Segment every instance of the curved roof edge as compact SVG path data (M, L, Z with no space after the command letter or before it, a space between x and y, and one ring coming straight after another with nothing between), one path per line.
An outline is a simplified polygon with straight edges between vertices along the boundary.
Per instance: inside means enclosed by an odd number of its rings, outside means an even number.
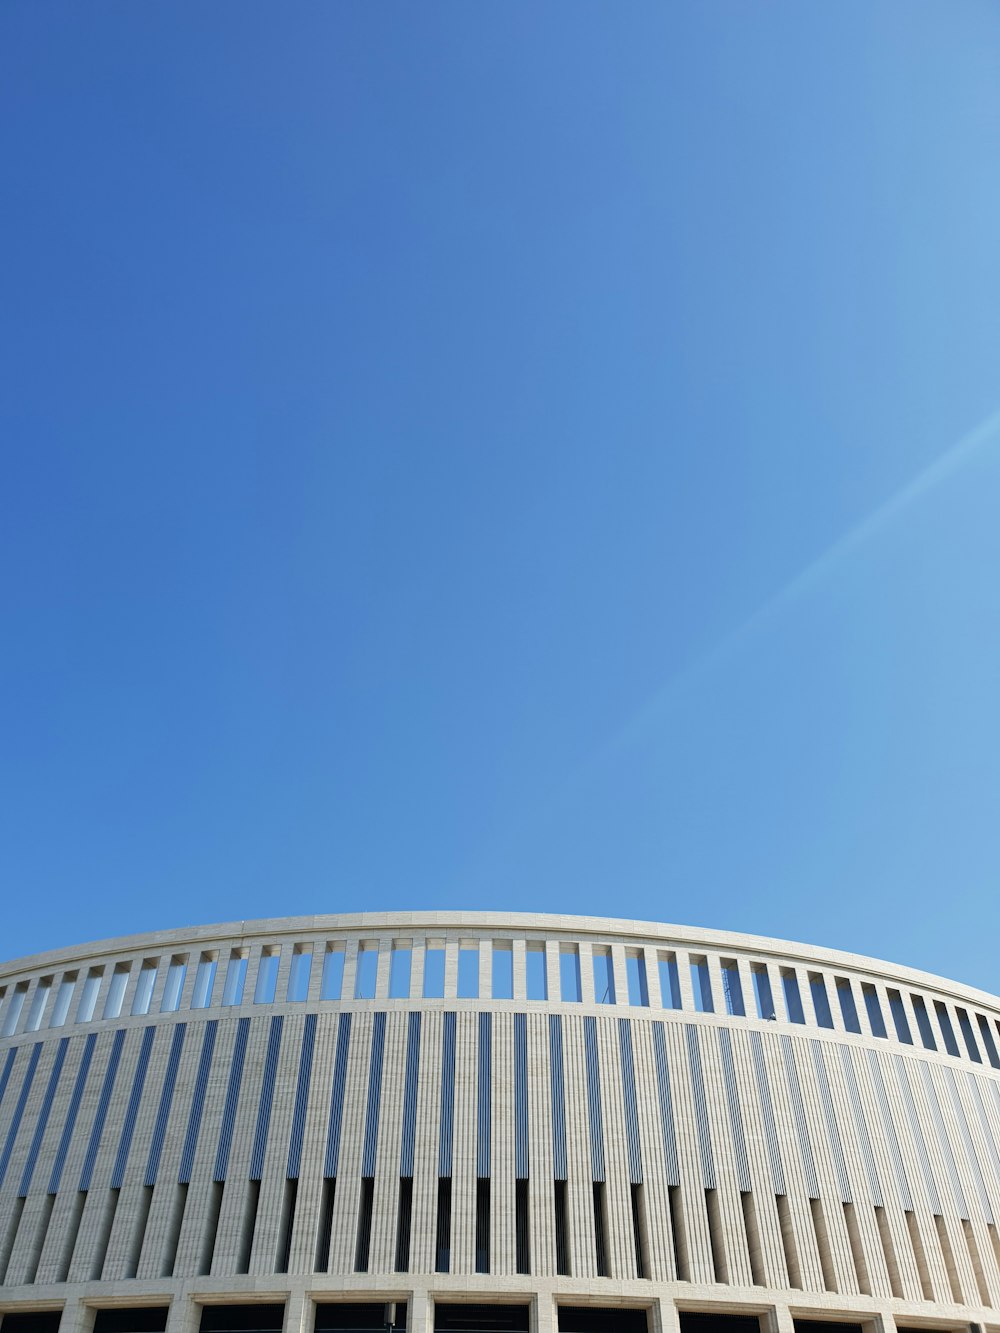
M0 980L101 957L116 956L149 948L176 948L220 939L295 936L327 930L369 932L410 927L426 930L462 928L480 931L495 928L504 934L514 927L528 932L559 933L575 937L620 935L624 940L638 937L686 946L699 944L830 965L845 970L882 976L1000 1007L1000 999L989 992L918 969L836 949L746 933L619 918L550 913L444 910L375 912L311 915L226 922L132 934L44 952L0 963Z

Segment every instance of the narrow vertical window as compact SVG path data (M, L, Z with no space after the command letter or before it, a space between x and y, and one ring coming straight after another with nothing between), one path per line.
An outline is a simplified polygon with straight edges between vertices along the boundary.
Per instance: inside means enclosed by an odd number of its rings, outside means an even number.
M442 943L428 940L425 947L424 958L423 998L443 998L444 994L445 966L445 949Z
M76 984L77 978L77 973L67 973L61 979L49 1025L52 1029L65 1025Z
M53 978L51 976L41 978L36 986L29 1012L25 1031L37 1031L41 1026L47 1004L51 991Z
M223 1006L230 1007L238 1006L243 1003L248 964L248 955L246 950L234 949L231 953L228 961L224 982L222 1002Z
M579 1002L582 997L579 952L575 945L561 945L560 950L560 989L562 1002Z
M912 993L911 1000L919 1034L924 1048L931 1050L936 1050L936 1044L929 1014L923 997Z
M671 952L667 953L661 952L658 958L658 963L662 1005L664 1009L680 1010L682 1006L678 967L675 953Z
M477 998L479 993L479 947L477 942L464 942L460 945L458 960L458 977L457 994L458 998Z
M511 941L494 941L492 948L492 999L513 999L513 950Z
M734 1016L745 1016L745 1007L738 963L735 959L722 959L721 966L724 999L727 1013Z
M158 959L145 959L141 966L133 999L131 1010L132 1016L145 1015L149 1013L158 967Z
M630 1007L649 1007L649 1002L644 953L638 951L630 951L626 956L627 981Z
M88 973L83 984L77 1018L77 1022L82 1023L88 1022L93 1019L102 977L102 968L91 968Z
M947 1007L940 1001L935 1001L935 1008L945 1047L948 1053L956 1057L960 1057L960 1051Z
M758 1017L768 1021L776 1019L776 1012L767 964L751 964L751 973L753 984L755 1001Z
M217 953L203 952L200 958L197 967L191 1001L191 1009L197 1009L209 1008L211 1004L217 967Z
M977 1015L978 1022L983 1043L991 1066L995 1068L1000 1067L1000 1059L994 1039L987 1019L981 1015Z
M906 1044L912 1044L912 1039L902 997L899 991L894 989L888 989L887 994L891 1012L898 1040Z
M361 941L359 945L356 962L356 968L354 994L354 999L371 999L375 997L378 960L378 945L376 941Z
M887 1032L882 1011L877 992L874 986L869 983L862 983L862 991L870 1027L874 1036L883 1038L887 1037Z
M692 956L690 960L692 987L696 1010L700 1012L714 1012L714 1005L707 957L701 956Z
M4 1012L2 1035L8 1036L14 1033L22 1011L26 995L28 982L18 984L11 994Z
M956 1007L956 1013L959 1021L959 1025L970 1059L977 1063L982 1063L972 1026L967 1012L964 1008Z
M612 956L610 949L593 948L593 966L594 994L596 1003L614 1005L616 1001Z
M289 1002L305 1002L308 998L313 956L311 945L299 945L293 950L289 972L287 998Z
M255 1004L265 1004L274 1002L280 955L279 948L271 946L265 946L261 951L259 958L257 975L253 1000Z
M130 970L128 963L117 965L112 975L102 1016L104 1020L116 1018L120 1015Z
M823 1028L833 1028L834 1024L825 981L823 975L818 973L809 973L809 983L817 1024Z
M781 969L781 978L788 1021L795 1024L804 1024L805 1020L797 975L793 969Z
M846 1031L860 1035L861 1027L852 986L849 978L839 977L835 981L837 995L843 1021Z
M535 944L529 943L526 950L526 976L527 1000L547 1000L548 996L546 961L546 954L544 944Z
M325 1001L340 1000L342 992L345 954L343 947L338 945L328 945L324 956L320 998Z
M161 1012L175 1012L179 1009L187 968L187 956L174 956L169 961L160 1008Z
M391 945L389 983L389 998L398 999L408 999L410 994L412 959L412 941L407 940L393 940Z

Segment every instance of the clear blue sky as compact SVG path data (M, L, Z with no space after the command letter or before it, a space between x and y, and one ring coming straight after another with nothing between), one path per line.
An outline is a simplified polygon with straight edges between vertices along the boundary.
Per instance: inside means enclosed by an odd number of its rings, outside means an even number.
M876 953L996 989L1000 879L1000 419L966 439L1000 410L1000 9L985 0L712 0L422 4L7 0L0 10L1 473L0 955L168 925L290 913L432 907L574 910L749 930Z

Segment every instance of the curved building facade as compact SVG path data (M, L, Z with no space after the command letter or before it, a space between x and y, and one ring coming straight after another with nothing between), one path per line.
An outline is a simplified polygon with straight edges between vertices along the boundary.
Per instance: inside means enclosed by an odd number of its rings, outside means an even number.
M486 913L417 913L296 918L171 931L45 954L0 966L0 1333L324 1333L353 1329L445 1333L807 1333L1000 1327L1000 1006L993 996L922 973L838 952L749 936L607 919Z

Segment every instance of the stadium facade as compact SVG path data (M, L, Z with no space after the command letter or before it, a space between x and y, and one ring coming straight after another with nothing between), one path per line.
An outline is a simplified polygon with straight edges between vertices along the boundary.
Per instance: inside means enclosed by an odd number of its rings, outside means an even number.
M282 919L157 933L39 955L0 967L0 1333L296 1333L405 1328L413 1333L823 1333L832 1324L877 1332L1000 1326L1000 1010L993 996L899 966L752 936L605 919L489 913L419 913Z

